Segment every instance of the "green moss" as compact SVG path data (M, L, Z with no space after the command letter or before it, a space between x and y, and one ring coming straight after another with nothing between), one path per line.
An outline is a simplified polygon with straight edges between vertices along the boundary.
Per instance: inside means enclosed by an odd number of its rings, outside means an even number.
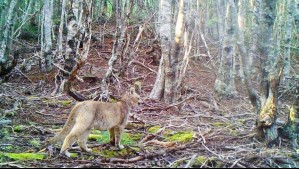
M140 150L140 148L133 147L135 148L130 147L129 148L125 148L121 150L93 150L94 153L97 153L106 158L116 158L116 157L120 158L124 158L124 157L128 158L130 156L134 156L138 150L139 152Z
M106 150L100 151L100 152L99 154L106 158L110 158L117 157L125 155L129 154L128 153L127 149L122 149L121 151L115 150L117 151L111 150Z
M25 126L21 125L18 125L13 128L14 132L21 132L25 130Z
M8 128L4 128L0 130L0 136L4 137L4 138L10 135L10 132Z
M208 159L207 157L203 156L198 156L196 159L195 163L193 164L196 165L201 165L205 163Z
M45 158L46 156L46 154L29 153L4 153L3 155L13 160L41 160Z
M43 103L49 106L51 106L56 107L59 103L57 100L53 99L45 99L41 101L43 102Z
M150 133L155 133L162 128L159 126L153 126L149 128L148 131Z
M40 100L40 98L35 96L28 96L27 99L30 100Z
M59 103L63 106L67 106L71 104L72 102L72 100L62 100L64 101L59 101Z
M29 122L30 126L38 126L40 124L33 122Z
M244 119L238 119L237 122L242 125L245 125L247 121Z
M144 128L144 124L138 123L128 123L125 128L125 129L130 130Z
M96 134L94 135L98 135L96 141L100 143L105 143L109 142L110 139L109 132L107 131L103 132L100 133L102 134Z
M77 158L78 156L78 154L76 153L70 153L70 157L73 158Z
M233 128L230 132L230 135L235 136L239 136L240 134L238 130L234 129Z
M123 133L121 141L121 144L126 145L132 145L136 144L136 142L140 140L143 135L144 134L135 134L127 133ZM88 138L90 140L95 140L100 143L105 143L109 142L110 139L109 132L107 131L103 132L100 132L100 134L90 134Z
M144 135L145 134L140 134L136 133L138 134L127 133L126 135L125 133L125 137L127 134L127 139L130 140L134 141L135 142L142 140L141 139Z
M226 127L228 125L226 123L220 122L216 122L212 124L213 126L218 127Z
M93 134L101 134L101 131L97 130L93 130L92 133Z
M34 140L30 140L29 143L36 148L39 148L41 144L40 140L32 139Z
M170 136L166 136L166 139L169 141L173 141L180 142L184 143L192 141L194 133L195 132L189 131L181 131L179 132L178 132Z
M6 117L11 117L15 116L16 112L14 111L8 111L10 112L6 113Z
M6 146L5 149L6 150L8 151L15 150L15 147L11 146Z
M138 147L130 147L131 149L137 152L140 152L142 150Z
M92 140L95 141L103 139L103 135L97 134L91 134L88 136L88 140Z

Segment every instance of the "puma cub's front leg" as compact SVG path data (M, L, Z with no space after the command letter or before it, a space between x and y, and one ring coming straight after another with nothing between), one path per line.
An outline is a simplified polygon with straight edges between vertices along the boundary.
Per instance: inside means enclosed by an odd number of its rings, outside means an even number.
M115 145L115 131L114 130L116 129L112 128L110 130L109 128L110 140L110 145L111 143L114 147Z
M114 129L115 133L115 143L116 145L120 150L124 148L123 144L122 146L121 143L121 139L123 131L124 131L124 127L120 126L119 127L115 127L115 131Z

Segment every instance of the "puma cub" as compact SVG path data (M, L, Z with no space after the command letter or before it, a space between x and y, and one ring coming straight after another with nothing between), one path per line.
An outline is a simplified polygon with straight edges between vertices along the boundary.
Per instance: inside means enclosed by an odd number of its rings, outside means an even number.
M137 104L139 101L140 96L135 92L134 88L131 88L129 93L126 93L121 99L121 100L115 103L110 103L98 101L84 101L76 104L72 110L62 130L55 136L46 141L46 144L53 144L60 141L64 141L61 149L60 154L65 153L65 155L69 157L70 155L67 150L71 146L78 140L78 144L82 151L91 152L91 149L87 148L86 141L87 143L88 136L93 128L103 131L105 130L109 130L110 136L110 143L116 146L120 149L123 149L124 147L121 143L121 137L128 118L130 112L133 106Z

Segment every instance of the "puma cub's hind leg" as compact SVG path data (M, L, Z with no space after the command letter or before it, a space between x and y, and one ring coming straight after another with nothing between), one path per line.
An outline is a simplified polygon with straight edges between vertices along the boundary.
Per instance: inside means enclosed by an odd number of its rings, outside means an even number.
M124 132L124 127L120 126L116 127L115 127L114 133L115 131L115 142L116 146L120 149L123 149L124 147L125 146L121 145L121 141L123 130Z
M89 127L88 126L84 126L84 125L80 123L76 123L72 130L71 131L67 136L64 141L61 149L60 154L64 153L68 148L74 144L75 140L76 142L78 138L82 136L82 133L83 135L87 131ZM85 137L86 137L85 134L83 139L83 136L80 141L82 142L80 144L82 143L82 145L84 141L82 141ZM64 154L67 156L69 156L66 153Z
M89 129L84 132L83 133L81 136L79 136L78 140L78 144L82 151L89 152L93 151L91 149L87 148L87 143L88 137L91 132L91 129Z
M111 145L116 146L115 141L115 130L116 129L113 128L109 129L110 140L110 144L113 144Z
M67 157L70 157L70 153L68 152L68 148L74 144L76 142L77 138L75 135L68 135L65 139L62 147L60 153L60 155L64 153Z

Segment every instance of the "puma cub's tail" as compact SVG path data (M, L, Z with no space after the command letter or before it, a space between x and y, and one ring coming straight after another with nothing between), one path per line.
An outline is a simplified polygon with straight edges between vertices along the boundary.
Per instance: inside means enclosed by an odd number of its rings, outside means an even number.
M78 104L74 107L70 113L70 114L64 126L61 131L52 138L51 138L47 140L46 141L47 146L49 144L54 144L58 142L63 141L68 134L72 129L75 124L77 115L78 115L78 111L77 111L80 107L80 103Z

